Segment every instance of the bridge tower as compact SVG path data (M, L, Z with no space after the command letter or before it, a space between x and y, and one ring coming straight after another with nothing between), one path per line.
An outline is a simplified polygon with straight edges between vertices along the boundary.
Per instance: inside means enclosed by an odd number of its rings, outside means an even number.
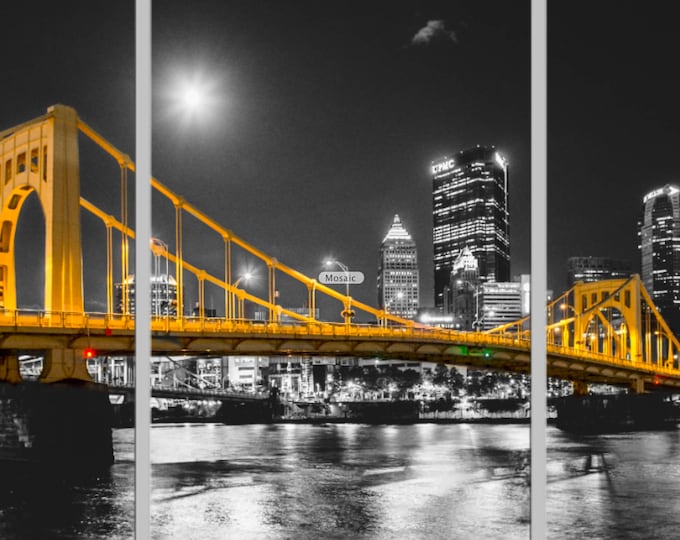
M78 119L75 109L62 105L56 105L49 108L45 115L0 133L0 295L0 309L12 312L17 309L15 254L15 235L22 206L31 193L37 194L45 218L45 266L44 301L45 317L68 317L71 324L82 320L84 315L80 213L80 187L78 133ZM72 349L47 350L41 381L50 382L66 379L91 380L80 352ZM16 356L10 356L0 360L0 368L4 365L6 373L0 380L17 381Z
M45 265L44 306L47 313L57 312L83 314L82 256L80 222L80 187L77 115L74 109L59 104L49 108L46 115L0 133L0 153L2 160L0 167L1 189L0 232L0 309L13 310L17 308L14 242L19 214L26 199L33 191L38 195L45 218Z

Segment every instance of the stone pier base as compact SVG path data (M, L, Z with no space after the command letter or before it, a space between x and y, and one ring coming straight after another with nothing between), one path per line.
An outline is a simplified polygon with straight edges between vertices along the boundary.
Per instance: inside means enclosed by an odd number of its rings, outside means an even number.
M680 409L672 402L667 394L659 393L650 393L646 394L633 394L570 396L562 398L556 403L557 415L556 426L565 431L580 433L607 433L638 430L673 429L677 427L680 416Z
M112 424L112 410L106 385L75 381L47 384L29 381L16 384L0 382L0 462L26 462L49 468L57 472L99 469L107 467L113 463Z

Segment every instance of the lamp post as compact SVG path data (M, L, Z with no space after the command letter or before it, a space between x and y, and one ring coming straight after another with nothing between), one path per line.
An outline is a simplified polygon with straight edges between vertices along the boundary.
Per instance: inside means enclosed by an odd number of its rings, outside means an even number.
M346 282L346 293L345 308L342 313L345 320L345 324L349 325L354 314L351 310L351 300L349 292L349 271L348 267L341 262L335 259L329 259L325 261L325 266L329 267L334 264L338 266L345 274Z
M253 277L251 272L247 272L246 273L238 277L238 279L234 282L232 286L236 289L242 280L248 281Z
M579 315L574 307L566 303L563 303L558 306L562 311L562 319L568 318L567 308L572 311L574 319L573 337L574 343L574 348L582 348L579 346L585 342L578 339L580 332ZM567 326L565 325L563 334L562 339L562 344L569 347L569 331Z
M232 300L231 313L232 318L242 318L243 312L242 314L243 309L239 305L238 314L235 303L237 294L236 290L242 281L248 282L253 276L252 272L246 272L238 277L232 285L233 289L235 289L231 296ZM238 317L234 316L238 315Z
M345 274L346 278L346 296L350 297L349 296L349 271L348 267L341 262L337 260L333 259L325 260L325 264L328 268L334 264L338 266Z

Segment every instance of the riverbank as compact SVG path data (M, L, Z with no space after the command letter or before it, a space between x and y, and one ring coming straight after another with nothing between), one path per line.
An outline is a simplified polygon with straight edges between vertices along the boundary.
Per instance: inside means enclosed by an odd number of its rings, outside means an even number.
M419 418L403 420L404 419L386 419L382 421L363 421L359 419L350 418L330 417L298 418L283 418L273 419L272 423L277 424L311 424L315 425L356 423L357 424L377 424L381 425L390 424L408 425L415 424L520 424L526 424L530 423L530 418L526 417L491 417L469 418Z
M435 417L427 416L407 419L389 418L373 421L369 421L365 419L328 416L301 417L297 416L294 417L275 417L265 422L248 422L252 424L266 423L271 424L306 424L315 425L338 424L369 424L384 425L388 424L397 425L428 424L530 424L530 416L519 417L515 416L459 417L450 416L446 417ZM215 416L207 417L197 417L186 416L182 417L174 417L154 418L152 424L183 424L188 423L203 424L207 423L224 424L232 424L222 420ZM556 419L548 417L548 424L554 424ZM237 422L242 425L245 422Z

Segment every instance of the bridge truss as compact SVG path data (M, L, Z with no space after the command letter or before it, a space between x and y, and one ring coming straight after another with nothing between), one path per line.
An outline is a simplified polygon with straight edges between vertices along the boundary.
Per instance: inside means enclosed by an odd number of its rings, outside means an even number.
M680 342L671 330L642 284L640 277L635 274L626 279L616 279L585 283L579 282L547 305L547 333L548 375L574 380L578 391L585 392L587 382L621 383L627 381L640 393L645 385L655 387L676 387L680 371ZM520 334L529 332L530 316L492 330L496 334Z

